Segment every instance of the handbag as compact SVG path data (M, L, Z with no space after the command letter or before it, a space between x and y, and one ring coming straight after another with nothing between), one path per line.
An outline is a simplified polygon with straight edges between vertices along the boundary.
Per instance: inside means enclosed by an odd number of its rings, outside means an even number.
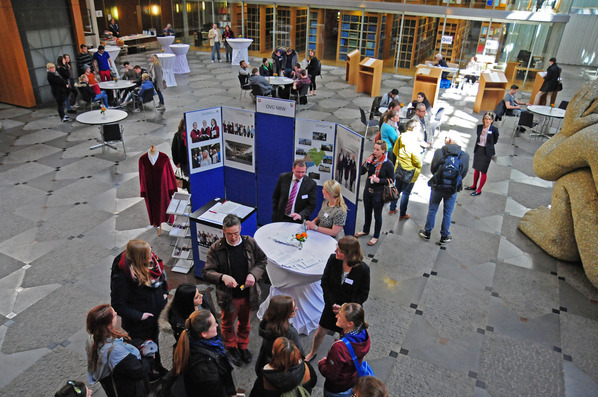
M368 376L376 376L373 370L367 361L363 360L360 366L358 361L353 348L350 342L343 338L341 338L347 347L356 368L359 377Z
M180 189L185 189L189 186L189 182L188 178L184 175L181 169L177 167L175 170L175 175L177 187Z
M384 186L383 195L383 200L384 202L388 202L398 200L399 196L399 192L394 183L391 179L387 179L388 183L388 184Z
M563 89L562 81L558 81L556 91L562 91Z
M161 81L163 82L163 88L167 88L167 85L165 80Z
M396 183L400 183L403 186L409 185L411 182L414 176L415 172L415 167L411 170L406 170L401 167L400 163L399 162L396 170L395 173L395 179Z

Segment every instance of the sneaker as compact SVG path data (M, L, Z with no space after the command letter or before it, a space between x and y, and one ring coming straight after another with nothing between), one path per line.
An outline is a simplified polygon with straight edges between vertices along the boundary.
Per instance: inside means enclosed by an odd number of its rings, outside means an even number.
M140 108L135 108L133 111L137 113L140 112Z
M241 358L246 364L248 364L250 363L252 359L252 355L250 351L247 349L239 349Z
M239 367L242 366L242 361L239 350L235 347L236 348L227 348L227 355L230 361L235 365Z
M62 119L62 122L69 122L70 120L70 118L69 117L65 115Z
M440 241L438 242L441 244L446 244L452 241L452 236L450 235L446 235L448 236L441 237Z
M410 215L408 214L404 214L406 215L399 216L399 221L407 220L410 219Z
M422 229L421 231L420 229L419 233L418 233L420 237L426 240L429 240L430 238L431 233Z
M77 104L70 106L74 109L79 109L79 105L75 105Z
M211 63L214 63L214 60L211 60Z

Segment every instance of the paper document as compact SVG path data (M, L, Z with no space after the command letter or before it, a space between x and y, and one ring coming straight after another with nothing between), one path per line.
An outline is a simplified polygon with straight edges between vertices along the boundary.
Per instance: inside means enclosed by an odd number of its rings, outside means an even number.
M366 63L365 61L364 66L370 66L378 59L373 58L370 58Z
M431 71L431 69L429 68L419 68L417 72L419 74L425 75L429 75Z

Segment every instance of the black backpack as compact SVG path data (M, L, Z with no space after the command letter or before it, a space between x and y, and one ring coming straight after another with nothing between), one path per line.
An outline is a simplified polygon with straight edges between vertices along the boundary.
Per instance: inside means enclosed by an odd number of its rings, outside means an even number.
M443 159L442 163L430 180L429 185L439 189L456 192L462 189L462 178L461 174L463 169L463 164L461 159L462 151L455 155L446 152L444 148L442 148L443 152Z

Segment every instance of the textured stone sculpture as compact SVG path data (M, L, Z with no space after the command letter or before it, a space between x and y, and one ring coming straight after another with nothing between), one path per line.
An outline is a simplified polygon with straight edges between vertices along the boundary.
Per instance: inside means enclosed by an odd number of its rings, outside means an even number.
M533 164L535 173L544 180L555 181L551 202L551 208L541 207L531 210L524 215L519 225L519 229L551 256L564 261L581 261L587 276L594 286L598 287L598 80L586 84L573 98L567 108L562 130L543 144L535 154Z

